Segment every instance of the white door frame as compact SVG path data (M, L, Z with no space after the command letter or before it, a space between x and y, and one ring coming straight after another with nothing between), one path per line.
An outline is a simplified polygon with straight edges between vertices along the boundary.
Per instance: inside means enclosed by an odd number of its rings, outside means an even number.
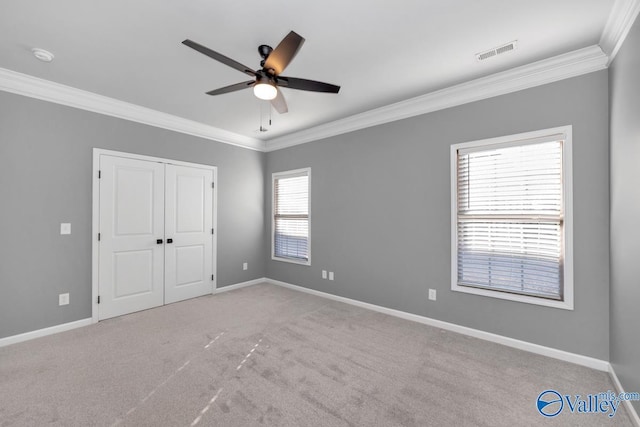
M100 159L100 155L108 155L118 157L164 163L182 166L192 167L212 170L214 184L212 201L213 205L212 216L213 214L212 222L214 230L212 246L212 271L214 275L214 279L211 293L215 293L217 286L217 198L218 191L217 167L209 165L200 164L150 156L109 150L97 148L93 148L92 189L92 323L98 323L98 312L99 278L99 246L98 237L100 221L100 183L99 179Z

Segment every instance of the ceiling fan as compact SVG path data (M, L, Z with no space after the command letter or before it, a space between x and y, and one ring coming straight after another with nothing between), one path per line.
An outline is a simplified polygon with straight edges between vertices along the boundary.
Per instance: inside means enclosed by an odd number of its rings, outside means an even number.
M338 93L341 86L312 80L282 76L281 74L295 56L303 44L305 39L292 30L278 45L275 49L267 45L260 45L257 50L262 58L260 65L262 69L256 71L238 62L208 48L188 39L184 40L183 44L226 65L250 76L255 79L208 91L207 95L218 95L252 87L256 97L265 100L269 100L278 113L286 113L288 109L285 99L279 87L317 92Z

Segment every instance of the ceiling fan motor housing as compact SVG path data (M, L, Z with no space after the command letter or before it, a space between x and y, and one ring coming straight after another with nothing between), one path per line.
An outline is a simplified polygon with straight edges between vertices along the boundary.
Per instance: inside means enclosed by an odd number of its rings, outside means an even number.
M276 83L276 78L274 74L270 73L270 70L263 69L261 70L257 70L256 73L256 84L260 84L261 83L266 84L270 84L275 85Z

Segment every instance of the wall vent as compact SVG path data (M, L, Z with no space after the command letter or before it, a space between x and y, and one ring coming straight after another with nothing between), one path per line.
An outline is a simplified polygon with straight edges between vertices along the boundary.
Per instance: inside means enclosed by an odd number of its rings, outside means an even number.
M480 53L476 54L477 61L482 61L501 54L509 52L515 50L517 44L517 40L514 41Z

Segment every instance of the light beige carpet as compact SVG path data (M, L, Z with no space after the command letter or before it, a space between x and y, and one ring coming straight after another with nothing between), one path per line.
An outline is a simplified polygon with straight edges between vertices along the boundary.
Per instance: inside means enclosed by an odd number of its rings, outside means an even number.
M268 284L263 284L211 296L203 297L105 321L95 325L6 347L0 349L0 426L432 426L511 426L544 425L581 426L632 426L622 405L612 419L602 414L572 414L566 409L554 419L545 419L536 409L536 397L547 388L565 393L586 395L615 389L605 373L445 331Z

